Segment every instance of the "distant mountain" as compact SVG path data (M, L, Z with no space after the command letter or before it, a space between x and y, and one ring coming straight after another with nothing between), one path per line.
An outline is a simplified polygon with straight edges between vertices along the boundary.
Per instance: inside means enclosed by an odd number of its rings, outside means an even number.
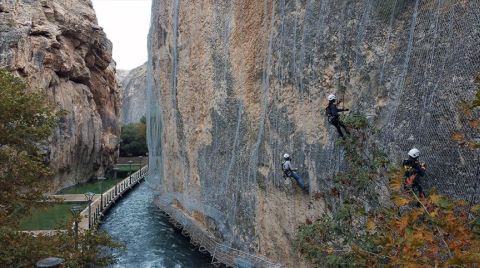
M147 67L146 63L130 71L118 70L117 73L117 78L120 83L121 93L122 99L121 120L123 124L126 124L140 121L141 117L145 115L146 111L146 75Z

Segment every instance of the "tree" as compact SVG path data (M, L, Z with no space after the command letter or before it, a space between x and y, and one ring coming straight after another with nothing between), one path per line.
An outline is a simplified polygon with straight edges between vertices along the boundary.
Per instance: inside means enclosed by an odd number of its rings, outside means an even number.
M5 70L0 70L0 164L0 225L10 225L15 223L16 219L29 212L30 208L38 205L46 186L41 178L52 174L44 162L39 149L46 141L52 132L59 114L55 110L53 105L47 101L46 95L40 92L29 92L25 83L19 79L14 77Z
M139 123L134 123L128 124L122 128L121 137L122 141L120 147L120 156L141 156L145 155L148 151L146 140L146 120L143 116Z

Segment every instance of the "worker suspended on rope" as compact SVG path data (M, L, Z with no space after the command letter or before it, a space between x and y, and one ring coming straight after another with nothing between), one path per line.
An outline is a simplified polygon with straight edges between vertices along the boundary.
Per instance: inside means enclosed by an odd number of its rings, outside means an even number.
M411 190L420 197L426 197L421 186L421 177L425 176L426 167L425 163L419 161L420 152L417 148L412 148L408 153L409 158L403 161L403 165L405 170L404 177L404 190Z
M337 130L339 134L342 139L346 139L343 133L342 132L341 128L342 126L345 131L347 135L351 134L350 133L347 128L344 124L340 119L340 115L339 114L340 112L349 111L349 109L341 109L337 108L337 104L341 103L340 102L336 103L336 96L332 94L331 93L328 97L329 104L326 108L326 114L328 118L329 123L336 127Z
M291 159L289 154L284 154L284 161L282 164L282 170L284 174L285 179L289 178L293 178L297 183L301 189L307 192L308 192L308 186L306 185L305 184L303 180L295 171L299 170L297 169L292 167L291 163Z

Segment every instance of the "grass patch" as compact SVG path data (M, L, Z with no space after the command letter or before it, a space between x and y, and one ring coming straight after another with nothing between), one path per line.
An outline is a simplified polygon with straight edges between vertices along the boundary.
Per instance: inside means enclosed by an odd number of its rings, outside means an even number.
M67 188L61 190L58 194L83 194L87 192L91 192L99 194L103 191L107 190L114 186L129 175L130 171L130 166L129 165L125 166L117 166L118 169L117 174L117 179L114 179L114 171L109 172L106 176L107 179L103 181L97 180L92 180L88 182L80 184ZM132 164L131 171L133 173L139 170L140 166Z
M96 180L90 181L86 183L80 184L64 189L63 190L58 193L60 194L83 194L89 192L91 192L99 194L103 191L105 191L109 189L122 180L123 180L123 178L119 178L115 179L111 178L103 181L103 187L102 185L102 181Z
M80 206L85 209L86 205L86 201L81 203L67 203L55 204L51 206L33 209L29 215L20 220L20 230L43 230L64 229L66 224L72 217L70 210L73 206Z
M130 170L130 165L126 164L127 165L118 165L114 168L117 168L119 172L129 172ZM138 164L132 164L131 167L132 172L134 172L140 169L140 165Z

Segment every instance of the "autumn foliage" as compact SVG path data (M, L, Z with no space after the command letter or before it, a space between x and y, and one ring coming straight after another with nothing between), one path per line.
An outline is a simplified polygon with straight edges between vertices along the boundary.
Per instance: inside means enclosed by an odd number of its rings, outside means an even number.
M335 195L328 196L328 193L322 193L322 197L326 200L329 211L314 221L310 221L300 227L294 244L300 254L318 267L480 267L480 206L459 200L453 200L439 194L433 189L427 197L419 198L411 189L403 187L405 170L392 167L385 168L389 163L377 149L375 144L369 144L365 136L366 131L373 131L368 127L354 130L352 138L342 143L346 152L347 170L336 175ZM471 149L479 148L478 144L465 138L464 134L454 133L451 138ZM377 185L383 185L382 191L389 201L379 201ZM477 129L478 125L471 112L470 126ZM469 110L480 106L480 101L470 103Z
M477 231L480 226L479 207L460 201L451 200L434 192L425 198L419 199L411 190L404 190L402 186L403 177L401 172L397 172L391 180L393 206L370 214L366 226L368 235L374 238L375 249L374 254L366 253L359 249L357 253L361 258L368 259L370 265L395 267L400 266L421 267L470 266L474 264L480 264L480 240Z
M326 214L312 223L301 226L295 244L299 251L308 259L319 267L331 266L352 267L446 267L450 266L467 267L480 264L480 206L474 206L463 201L457 201L451 200L434 192L425 198L419 199L412 191L403 189L403 171L399 170L390 174L391 203L389 207L373 209L367 212L363 204L352 198L345 200L341 206L330 215Z

